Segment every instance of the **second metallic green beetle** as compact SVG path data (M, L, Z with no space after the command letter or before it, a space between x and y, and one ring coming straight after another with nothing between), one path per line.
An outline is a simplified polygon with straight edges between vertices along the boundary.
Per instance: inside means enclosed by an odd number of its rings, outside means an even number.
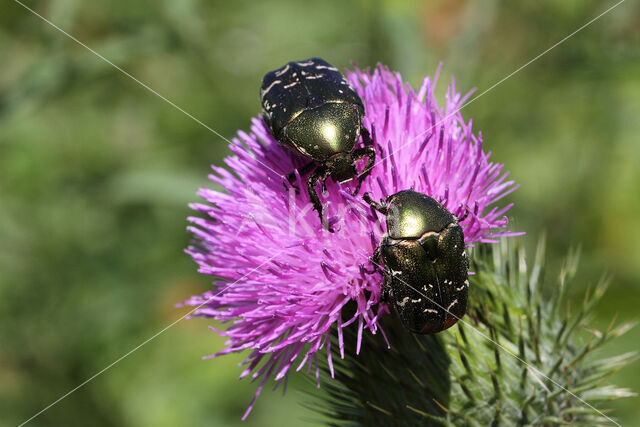
M424 194L409 189L391 195L382 203L375 203L367 192L363 197L372 207L386 216L387 231L374 254L373 263L377 266L381 256L384 266L384 282L382 286L382 300L392 300L404 325L410 331L423 334L440 332L455 324L466 312L469 285L468 276L468 260L466 255L463 231L456 217L434 199Z

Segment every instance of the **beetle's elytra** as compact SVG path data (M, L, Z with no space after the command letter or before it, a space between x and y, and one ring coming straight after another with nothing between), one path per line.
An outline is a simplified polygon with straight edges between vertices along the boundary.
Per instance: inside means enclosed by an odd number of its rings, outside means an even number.
M273 135L278 141L310 159L310 163L297 170L301 176L312 171L307 180L307 189L311 200L323 224L327 226L323 219L321 202L315 188L319 180L322 184L329 176L336 182L347 182L357 175L358 179L354 194L358 192L362 182L370 172L374 164L375 154L368 132L362 125L364 107L361 99L338 70L320 58L311 58L303 61L291 62L265 75L261 86L261 100L264 120ZM367 158L366 166L359 175L355 165L359 160ZM353 149L362 134L365 147ZM286 177L292 185L295 180L295 171Z
M468 276L468 260L465 250L464 235L456 217L434 199L424 194L409 189L391 195L382 203L375 203L367 192L363 197L373 208L386 216L387 231L374 254L374 263L382 256L384 267L383 299L393 301L403 324L411 332L425 334L440 332L455 324L466 312L469 285Z

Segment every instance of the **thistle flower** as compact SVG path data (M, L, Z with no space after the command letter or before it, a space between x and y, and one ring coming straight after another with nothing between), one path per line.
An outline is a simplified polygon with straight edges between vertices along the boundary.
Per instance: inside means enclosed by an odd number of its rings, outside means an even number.
M318 354L322 351L333 377L332 334L336 334L337 352L344 359L343 328L354 328L356 354L360 352L363 333L377 334L379 317L390 311L379 300L382 275L366 273L365 266L385 230L384 221L378 221L360 198L351 195L353 183L338 184L328 181L322 196L329 225L338 231L329 234L322 226L306 192L283 186L284 176L304 164L305 160L285 149L272 137L261 118L253 118L250 134L240 131L230 147L234 154L224 160L229 170L214 166L210 179L222 187L223 191L201 189L199 195L208 203L191 206L204 217L189 217L195 241L187 250L199 266L199 272L217 277L212 290L182 303L197 307L194 314L230 323L226 330L216 332L229 338L224 349L208 358L250 349L241 378L249 376L259 382L256 394L246 413L246 418L268 378L273 377L279 386L292 370L313 369L319 386ZM447 91L445 104L439 107L433 92L439 69L434 78L426 77L417 93L397 74L380 65L373 71L356 69L347 73L349 82L362 98L365 108L363 124L370 132L377 151L376 162L360 193L369 192L375 198L382 198L401 190L412 188L433 197L458 216L467 215L462 224L466 243L494 242L496 237L515 234L502 229L508 224L505 215L511 204L499 208L495 203L517 188L502 170L502 165L490 162L488 153L483 151L481 134L472 132L472 121L465 122L459 110L468 97L458 93L453 80ZM304 181L298 176L298 188L304 188ZM346 312L347 303L354 307Z

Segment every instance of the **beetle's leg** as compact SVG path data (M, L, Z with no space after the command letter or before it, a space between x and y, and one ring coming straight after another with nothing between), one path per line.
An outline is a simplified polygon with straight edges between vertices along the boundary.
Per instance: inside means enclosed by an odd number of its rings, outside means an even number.
M384 281L381 287L380 302L390 305L393 295L392 296L391 279L391 275L384 271Z
M361 128L360 132L363 140L363 144L365 147L373 145L373 141L369 132L364 126L361 126Z
M388 211L386 206L383 204L378 203L373 200L368 192L363 195L363 199L374 209L379 212L385 215L386 215Z
M469 210L467 209L465 209L465 211L464 215L460 218L458 218L458 222L462 222L463 221L467 218L469 214Z
M377 246L371 258L370 257L370 261L374 266L375 270L384 272L384 268L380 265L381 253L381 245Z
M377 269L375 267L371 270L367 270L364 266L365 265L361 264L359 266L361 270L365 273L369 274L373 274L377 272Z
M378 268L382 268L381 267L379 263L381 255L381 245L377 246L371 258L371 262Z
M296 185L296 170L297 170L301 177L305 175L311 171L315 165L313 161L303 166L286 175L286 179L289 183L291 187L292 187L296 190L296 194L298 194L299 190ZM288 190L284 182L285 190Z
M369 259L369 262L373 265L373 269L372 270L368 270L363 267L362 268L365 272L369 274L373 274L380 271L384 271L382 267L379 263L381 252L380 246L378 246L375 250L373 254Z
M367 157L368 159L364 169L358 176L358 181L353 195L355 195L359 192L361 185L363 181L371 172L374 165L376 152L374 148L370 147L365 147L354 150L352 156L354 163L355 163L364 158Z
M334 232L323 219L322 205L317 192L315 188L317 183L321 180L324 182L329 176L329 172L327 168L323 166L318 166L314 171L307 179L307 187L309 196L314 208L318 213L321 222L326 229L331 232Z
M379 301L388 305L391 301L392 294L391 289L391 282L392 278L390 274L380 265L381 251L382 245L378 245L375 250L373 254L369 259L370 263L374 265L374 269L370 272L362 267L365 272L372 274L378 271L382 272L384 279L383 283L381 286L380 298Z

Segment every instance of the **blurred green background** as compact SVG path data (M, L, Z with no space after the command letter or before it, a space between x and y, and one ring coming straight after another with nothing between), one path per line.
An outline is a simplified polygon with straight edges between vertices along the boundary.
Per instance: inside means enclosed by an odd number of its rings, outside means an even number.
M209 288L209 278L201 276L182 250L187 244L186 218L198 187L205 185L209 166L229 154L225 142L11 0L0 3L0 426L19 424L187 312L173 304ZM476 1L247 1L159 0L84 2L77 0L28 1L28 5L228 138L259 112L258 90L263 73L291 60L320 55L342 69L352 61L365 68L381 60L416 85L443 60L440 94L453 73L462 92L475 87L482 92L616 2L577 0L522 2L488 0ZM602 327L617 313L619 322L637 318L640 304L640 14L639 2L627 1L467 107L463 113L484 134L485 146L522 187L508 199L514 203L512 228L527 231L526 244L531 247L546 229L552 275L570 246L583 246L576 300L605 273L615 278L593 324ZM35 419L31 425L160 426L193 425L300 425L318 418L301 404L310 385L297 374L285 398L266 389L247 422L239 421L253 394L255 385L238 379L240 355L204 362L199 357L222 349L223 341L207 329L208 320L182 321ZM640 416L640 400L633 398L612 404L621 423L634 425ZM640 391L640 362L618 373L611 381ZM609 355L638 349L640 327L606 349Z

